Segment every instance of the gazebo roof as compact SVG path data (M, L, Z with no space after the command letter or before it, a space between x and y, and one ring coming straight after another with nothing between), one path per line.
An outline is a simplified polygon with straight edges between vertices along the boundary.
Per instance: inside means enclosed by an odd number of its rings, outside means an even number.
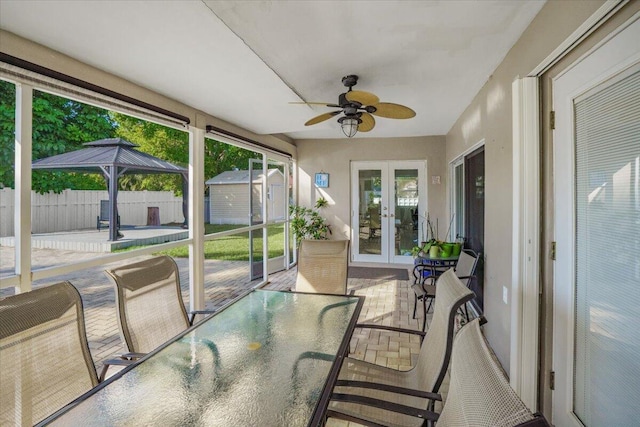
M121 174L154 174L177 173L185 175L189 173L187 169L173 164L135 149L136 145L128 141L118 138L111 138L85 143L86 148L81 149L33 161L32 169L60 170L95 173L103 173L103 166L115 166L121 168Z

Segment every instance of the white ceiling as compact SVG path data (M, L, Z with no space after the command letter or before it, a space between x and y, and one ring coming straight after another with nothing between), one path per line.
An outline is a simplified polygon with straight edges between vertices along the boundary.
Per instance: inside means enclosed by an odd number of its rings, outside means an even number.
M375 129L357 137L387 137L445 135L543 5L544 0L458 1L454 0L428 1L225 1L203 0L164 1L18 1L0 0L0 28L32 40L259 134L284 133L293 138L339 138L343 135L335 118L309 128L303 125L308 119L333 109L321 106L293 105L288 102L303 101L337 102L338 95L346 90L340 79L347 74L356 74L361 77L354 89L372 92L383 101L407 105L417 112L416 118L406 120L377 118Z

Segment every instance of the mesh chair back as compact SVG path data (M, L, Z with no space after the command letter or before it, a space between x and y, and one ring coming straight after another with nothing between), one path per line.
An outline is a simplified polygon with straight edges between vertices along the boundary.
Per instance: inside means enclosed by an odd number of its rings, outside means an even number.
M299 248L298 269L296 284L296 292L306 292L336 294L346 294L347 288L347 277L349 240L302 240Z
M466 249L461 252L458 260L456 264L455 270L456 276L460 278L465 285L469 286L470 279L469 276L472 276L475 272L478 260L478 255L473 251L469 249Z
M68 282L62 282L0 300L0 425L33 425L72 401L99 383L86 338L82 304L78 291Z
M105 271L115 281L118 318L122 339L126 344L128 351L146 353L153 350L189 327L188 319L182 298L179 279L179 272L175 262L170 256L159 256Z
M481 332L478 319L474 319L460 330L456 336L451 363L451 371L449 392L443 409L437 423L438 427L455 426L481 427L486 426L515 426L534 419L533 415L510 386L499 363L488 346Z
M432 322L425 336L415 367L416 373L420 379L420 384L424 384L424 390L438 391L448 367L452 349L456 312L460 306L473 298L474 293L465 286L456 276L453 269L449 269L437 279L438 296L435 298Z

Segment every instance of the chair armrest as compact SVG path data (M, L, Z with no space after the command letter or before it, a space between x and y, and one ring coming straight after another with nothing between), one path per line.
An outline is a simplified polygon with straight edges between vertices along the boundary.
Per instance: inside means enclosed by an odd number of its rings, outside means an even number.
M115 356L120 359L127 360L139 359L145 356L148 353L133 352L130 352L122 354Z
M189 325L192 326L196 315L203 314L214 314L215 312L215 310L194 310L189 312Z
M426 332L422 331L403 328L389 326L372 324L365 324L357 323L355 327L358 328L362 328L377 329L397 332L410 334L419 335L420 337L421 345L423 340L426 335Z
M357 323L355 327L358 328L363 328L378 329L399 332L412 334L419 335L423 338L426 334L426 332L417 330L388 326L383 325L371 324Z
M426 420L433 421L437 421L439 414L434 412L396 403L385 401L385 400L356 395L337 393L331 394L331 400L342 402L362 404L362 405L371 406L390 411L416 417ZM329 416L337 411L332 410L328 412Z
M413 396L424 398L431 400L442 401L442 397L440 394L419 390L412 389L386 384L366 381L350 380L337 380L336 387L340 386L362 388L367 388L384 391Z
M137 360L127 359L111 359L103 361L103 367L98 377L98 382L103 382L106 376L107 371L110 366L128 366L137 363Z
M533 414L535 418L533 419L517 425L517 427L550 427L549 423L546 419L541 413L537 412L538 413Z

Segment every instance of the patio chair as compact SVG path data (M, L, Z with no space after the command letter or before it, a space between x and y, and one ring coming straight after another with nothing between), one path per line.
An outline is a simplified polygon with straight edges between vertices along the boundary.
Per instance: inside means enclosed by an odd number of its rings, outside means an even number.
M97 230L100 231L102 226L109 226L110 215L110 211L109 200L100 200L100 213L97 217ZM116 226L119 230L120 226L120 215L117 215L117 219Z
M333 393L355 395L367 399L373 398L424 409L433 407L433 401L429 399L439 390L449 365L454 333L455 316L460 306L475 296L455 275L452 268L440 276L438 280L443 291L435 301L432 325L427 332L377 325L357 325L359 326L422 335L424 339L415 364L411 370L401 371L350 357L346 357ZM382 408L366 408L352 402L343 402L335 398L329 405L330 412L338 418L350 419L360 423L365 419L371 426L375 423L386 425L405 424L411 425L411 418L386 411Z
M417 301L421 300L423 304L423 310L424 316L422 330L426 328L426 320L427 314L436 296L436 290L437 276L430 276L423 280L411 285L415 295L414 301L413 318L416 318ZM464 249L460 254L460 256L455 267L455 275L469 288L471 281L476 278L474 275L478 260L478 254L469 249ZM462 307L467 321L470 321L466 302ZM429 300L429 306L425 305L427 300Z
M347 291L347 277L349 244L349 240L302 240L299 247L298 268L295 291L300 292L335 294L345 295Z
M404 399L399 403L368 397L338 393L332 395L333 401L359 409L355 416L338 412L331 406L327 416L335 417L368 425L379 425L371 422L370 413L385 411L387 415L388 425L399 426L423 426L429 423L436 422L437 427L469 427L518 426L522 427L549 426L545 418L539 414L533 415L510 386L502 368L485 340L480 328L480 319L474 319L459 331L453 344L449 392L440 414L427 410L425 406L416 406ZM440 396L434 394L430 397L440 400Z
M168 256L156 256L142 261L106 270L106 274L114 280L116 291L116 304L118 315L118 321L122 338L129 352L140 353L148 353L186 329L192 325L195 315L214 313L208 310L192 311L188 317L182 298L178 268L174 260Z
M72 401L99 383L87 342L81 297L75 287L67 281L0 299L0 425L33 425Z

